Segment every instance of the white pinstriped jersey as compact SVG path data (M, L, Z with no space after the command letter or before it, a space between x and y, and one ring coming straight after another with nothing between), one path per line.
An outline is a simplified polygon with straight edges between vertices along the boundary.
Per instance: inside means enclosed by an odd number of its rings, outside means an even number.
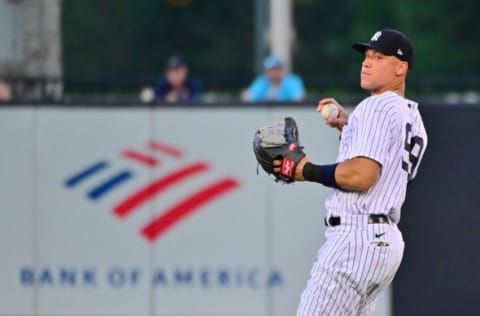
M427 144L427 136L420 113L416 102L409 100L393 92L389 91L378 95L370 96L364 100L355 108L342 132L337 163L357 157L366 157L377 161L381 166L380 174L375 184L367 191L354 191L336 190L326 199L327 216L382 214L387 215L397 223L400 219L400 211L406 196L407 183L415 176Z

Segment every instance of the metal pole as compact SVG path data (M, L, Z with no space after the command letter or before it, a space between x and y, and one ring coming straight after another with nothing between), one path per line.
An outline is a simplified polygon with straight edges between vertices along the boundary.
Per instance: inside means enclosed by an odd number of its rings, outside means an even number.
M49 98L58 99L62 97L63 91L63 84L61 80L63 72L61 57L61 15L60 0L44 0L42 1L31 1L25 2L24 46L23 59L23 72L26 78L33 80L33 84L23 92L27 98Z
M293 39L292 6L292 0L270 0L270 50L272 54L280 58L284 61L286 69L290 71L292 64L292 43Z
M262 63L267 54L267 50L268 46L267 41L267 0L255 0L254 5L254 41L255 39L254 48L254 68L256 73L259 74L263 72L263 67Z

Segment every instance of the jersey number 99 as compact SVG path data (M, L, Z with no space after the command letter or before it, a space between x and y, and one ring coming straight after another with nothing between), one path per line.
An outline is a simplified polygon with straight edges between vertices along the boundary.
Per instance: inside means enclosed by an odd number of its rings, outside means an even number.
M402 169L408 173L408 181L412 180L416 173L416 169L417 169L420 158L424 150L424 139L416 135L414 137L412 134L412 126L409 122L406 125L406 136L404 146L406 153L407 159L402 160Z

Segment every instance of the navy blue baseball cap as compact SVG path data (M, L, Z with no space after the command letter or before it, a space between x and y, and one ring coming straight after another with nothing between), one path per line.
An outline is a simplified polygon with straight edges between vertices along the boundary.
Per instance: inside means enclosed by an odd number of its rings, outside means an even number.
M413 69L414 59L414 49L412 43L408 37L399 31L392 29L383 29L378 31L373 35L368 43L356 43L352 45L355 50L364 53L368 49L373 49L387 55L394 56L408 63L409 69Z
M166 68L169 69L182 67L186 67L188 65L182 55L172 55L167 61L167 63Z

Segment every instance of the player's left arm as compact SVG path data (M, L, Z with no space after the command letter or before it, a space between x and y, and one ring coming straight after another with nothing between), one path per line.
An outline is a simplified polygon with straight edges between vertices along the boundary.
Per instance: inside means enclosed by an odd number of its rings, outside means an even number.
M376 182L380 173L381 165L376 161L366 157L357 157L338 164L334 174L336 183L340 188L348 190L365 191L371 188Z
M295 181L308 181L320 183L326 186L344 190L365 191L371 188L376 182L380 174L382 164L385 163L386 155L390 144L392 140L392 135L398 135L398 113L395 107L391 106L384 106L376 103L372 103L367 107L360 108L359 120L356 121L357 126L352 137L353 141L347 152L346 156L351 158L338 163L327 165L317 165L310 163L306 157L299 162L295 171ZM335 101L331 98L328 102Z
M304 157L299 163L295 171L295 181L306 181L317 182L328 186L346 190L361 191L365 191L371 188L376 182L381 170L381 165L375 160L365 157L356 157L334 165L315 165L309 162L308 157ZM279 172L281 161L275 161L273 164L279 168L273 170Z

